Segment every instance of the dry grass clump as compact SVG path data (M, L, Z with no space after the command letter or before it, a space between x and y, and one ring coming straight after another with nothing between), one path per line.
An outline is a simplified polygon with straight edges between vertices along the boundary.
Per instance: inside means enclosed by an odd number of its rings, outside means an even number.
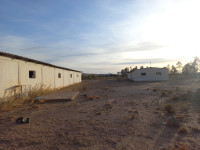
M200 132L200 127L192 127L192 130L196 132Z
M101 115L103 113L101 112L96 112L96 115Z
M85 86L80 90L85 91L87 91L88 87L87 89L87 86Z
M188 132L186 128L184 127L180 127L178 130L179 133L187 133Z
M109 87L105 87L105 88L102 89L104 90L109 90Z
M13 109L14 108L19 107L26 103L34 104L35 103L34 98L37 97L44 95L51 92L56 91L50 88L51 87L46 87L42 85L41 86L37 86L36 84L36 86L32 88L27 91L26 92L26 93L22 95L21 93L15 95L11 95L3 98L3 99L0 104L0 110L3 111L8 111ZM38 101L37 103L39 103Z
M181 99L181 96L176 94L177 95L173 95L169 100L170 101L176 101Z
M113 107L112 103L108 103L103 106L107 109L111 109Z
M26 102L30 100L29 99L28 97L24 97L19 99L17 99L13 96L12 96L8 98L3 99L5 100L4 101L0 103L0 110L3 111L8 111L13 109L14 108L18 107L22 105Z
M188 146L186 144L182 143L183 144L178 145L178 147L171 150L189 150Z
M131 116L131 120L132 118L133 120L136 119L136 115L134 114L132 114Z
M161 92L161 96L162 96L165 97L163 96L168 96L174 92L171 90L162 90Z
M158 91L158 89L153 89L153 93L154 92Z
M86 99L93 100L95 99L95 96L91 95L86 97L88 98Z
M89 95L85 94L83 95L86 99L91 100L100 99L100 97L99 96Z
M40 86L36 86L38 85L34 86L31 90L28 91L28 96L29 98L33 98L41 96L49 93L53 91L56 91L50 88L51 87L46 87L42 85Z
M171 118L167 121L166 126L171 127L180 127L180 122L176 119L172 117L173 118Z
M166 114L174 114L175 113L175 109L173 105L171 104L167 104L164 106L164 110L168 113Z

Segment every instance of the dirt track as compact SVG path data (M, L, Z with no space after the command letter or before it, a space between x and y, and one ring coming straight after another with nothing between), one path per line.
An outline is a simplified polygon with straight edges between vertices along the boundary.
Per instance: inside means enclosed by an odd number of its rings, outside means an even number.
M125 80L120 82L116 80L92 80L85 81L78 86L62 89L62 92L75 91L80 91L79 97L72 101L59 101L51 103L48 102L39 104L33 107L32 105L25 105L20 108L7 112L0 112L0 149L26 149L30 150L41 149L52 149L71 150L76 149L104 150L116 149L139 150L178 149L182 147L195 150L200 149L200 109L199 90L200 80L171 80L167 82L148 82L136 83ZM16 124L15 119L22 116L31 118L30 124ZM167 114L162 107L169 103L175 107L175 114ZM179 126L168 126L167 121L173 117L179 122ZM182 132L181 128L186 130L186 132Z

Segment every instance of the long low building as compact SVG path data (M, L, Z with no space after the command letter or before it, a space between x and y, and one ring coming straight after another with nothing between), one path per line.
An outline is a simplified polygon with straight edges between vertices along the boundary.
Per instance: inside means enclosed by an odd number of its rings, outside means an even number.
M151 67L149 68L145 68L132 71L128 73L128 79L134 81L167 81L168 79L168 69L166 68L155 68Z
M6 93L12 92L20 88L22 92L25 89L30 89L36 86L40 86L41 85L46 87L55 88L60 88L81 82L81 71L74 70L62 67L57 66L47 63L27 58L3 52L0 52L0 97L4 97Z

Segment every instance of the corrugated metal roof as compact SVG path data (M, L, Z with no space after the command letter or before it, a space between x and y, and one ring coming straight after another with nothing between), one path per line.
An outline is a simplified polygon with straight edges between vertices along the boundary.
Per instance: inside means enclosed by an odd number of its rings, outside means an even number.
M71 69L58 66L47 63L40 61L39 61L32 59L16 55L3 52L0 52L0 56L3 56L15 59L23 60L23 61L35 63L44 65L57 68L71 71L80 72L81 74L81 71L79 71Z

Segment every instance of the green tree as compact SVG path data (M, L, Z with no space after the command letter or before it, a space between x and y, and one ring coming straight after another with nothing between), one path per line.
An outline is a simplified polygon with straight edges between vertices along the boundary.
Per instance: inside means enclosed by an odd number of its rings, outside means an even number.
M168 64L166 68L168 69L168 73L170 73L171 68L169 64Z
M185 64L182 70L183 74L193 74L198 72L199 70L200 72L200 61L199 57L195 57L193 62L192 62Z
M192 65L192 69L193 73L198 73L196 72L200 71L200 61L199 57L195 57L193 62Z
M193 72L192 69L192 63L188 63L186 64L185 64L182 70L182 73L186 75L187 75Z
M182 68L182 64L179 60L176 64L176 67L179 73L180 73L183 67Z
M172 65L172 67L170 71L170 74L174 75L178 73L178 71L174 65Z
M143 69L145 67L141 66L140 65L140 69Z

